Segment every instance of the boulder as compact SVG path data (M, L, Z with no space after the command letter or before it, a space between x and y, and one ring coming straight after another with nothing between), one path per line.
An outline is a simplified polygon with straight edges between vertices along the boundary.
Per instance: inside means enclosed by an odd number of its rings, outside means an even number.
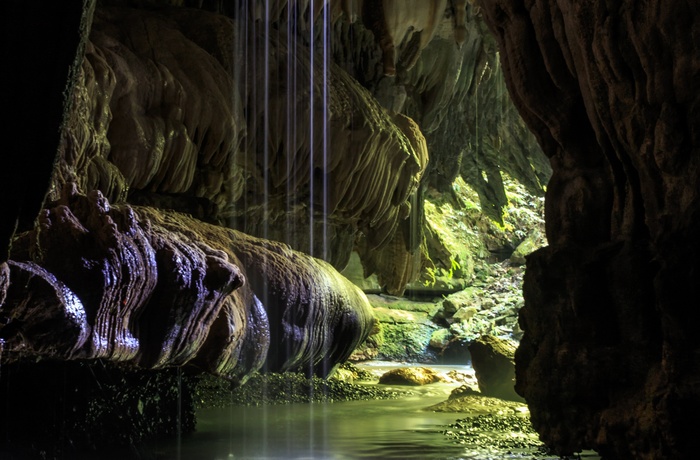
M522 397L515 392L515 373L514 356L516 347L512 342L489 335L484 335L470 344L468 348L472 359L472 365L476 373L479 389L483 395L514 401L525 401Z
M404 367L400 368L396 368L386 372L379 378L379 384L396 385L412 385L416 386L439 382L445 380L435 370L424 367Z

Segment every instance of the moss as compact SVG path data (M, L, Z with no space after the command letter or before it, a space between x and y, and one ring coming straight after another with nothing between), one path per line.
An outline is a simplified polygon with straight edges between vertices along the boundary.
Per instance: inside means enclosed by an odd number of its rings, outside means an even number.
M383 340L379 347L378 358L387 360L398 361L427 362L435 362L435 355L433 351L428 349L428 347L434 327L421 324L409 323L403 324L383 324L382 331Z
M544 199L529 193L526 188L505 174L502 174L508 205L503 209L502 223L497 222L485 215L479 203L479 195L459 177L452 184L452 193L441 193L433 189L427 193L424 205L426 221L426 249L427 259L419 281L425 286L440 288L453 288L457 279L484 281L489 277L489 264L506 259L524 242L529 235L535 235L515 255L520 258L545 244L544 233Z
M211 375L201 375L196 377L195 394L195 401L198 408L238 406L253 406L279 404L304 403L326 403L340 401L385 399L393 399L412 393L408 391L387 390L373 385L356 384L334 379L323 379L318 377L308 378L299 373L280 373L254 374L243 386L237 387L228 381Z

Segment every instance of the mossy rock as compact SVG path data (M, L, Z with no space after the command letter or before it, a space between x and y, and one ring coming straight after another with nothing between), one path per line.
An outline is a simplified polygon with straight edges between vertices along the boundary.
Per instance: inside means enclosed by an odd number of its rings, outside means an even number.
M423 312L417 312L379 307L375 307L373 310L374 316L379 323L395 324L416 323L423 324L429 322L429 315Z
M518 245L509 259L511 264L516 265L524 265L526 261L526 257L537 249L543 246L543 238L541 233L539 230L535 229Z
M379 345L377 358L392 361L434 362L436 358L435 352L428 347L434 328L433 326L411 323L403 324L383 324L381 333L382 339Z
M483 395L468 386L464 386L457 389L462 393L455 395L450 395L449 399L429 407L424 410L436 412L457 412L472 415L476 415L494 413L504 415L516 415L529 416L529 411L526 404Z
M445 328L441 328L433 332L430 339L429 345L437 350L441 350L446 347L453 335L450 330Z
M395 310L401 310L409 312L421 312L433 316L441 307L440 302L426 301L414 301L404 298L385 295L368 295L367 297L371 305L375 310L379 308Z
M444 379L439 373L432 369L424 367L405 367L401 368L396 368L388 371L381 376L379 380L379 384L396 385L406 385L419 386L443 381Z

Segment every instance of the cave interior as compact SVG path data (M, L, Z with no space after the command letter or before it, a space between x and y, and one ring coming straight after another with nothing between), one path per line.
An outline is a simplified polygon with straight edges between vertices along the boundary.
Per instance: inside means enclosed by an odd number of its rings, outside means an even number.
M2 1L5 154L0 157L0 375L14 382L0 415L2 431L26 445L73 430L73 442L90 447L108 432L117 437L124 427L85 417L100 390L77 382L75 399L51 405L49 389L58 382L113 381L139 388L147 409L133 415L147 435L172 435L171 421L174 389L181 368L211 374L242 385L254 371L295 371L325 377L348 358L370 335L375 321L364 291L340 273L359 259L364 276L375 275L382 291L399 297L412 288L428 266L450 270L450 261L431 240L422 199L432 191L447 194L457 178L474 188L484 214L502 224L506 175L544 199L547 245L527 255L520 324L524 334L515 355L516 390L530 406L532 423L544 443L560 456L591 448L608 459L692 459L700 402L700 351L695 330L700 321L700 188L700 4L691 1L455 0L72 0L63 2L10 0ZM39 426L25 426L8 416L15 409L47 421ZM191 413L177 423L184 431L195 426ZM143 373L159 376L146 386Z

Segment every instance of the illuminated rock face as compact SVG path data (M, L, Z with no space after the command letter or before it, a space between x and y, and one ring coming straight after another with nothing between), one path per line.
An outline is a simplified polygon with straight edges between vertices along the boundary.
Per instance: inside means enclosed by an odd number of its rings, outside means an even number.
M151 206L173 208L256 235L287 242L299 249L326 259L343 269L348 260L357 231L365 232L374 248L383 244L410 213L410 199L416 192L428 159L423 135L404 115L389 115L357 81L318 52L313 59L301 37L265 33L264 27L248 32L246 17L233 19L199 10L144 11L126 8L98 9L75 97L76 108L71 118L55 188L59 192L64 181L76 177L82 191L98 189L114 202L127 200Z
M37 229L22 236L16 243L15 256L27 255L27 261L10 261L6 298L1 311L9 320L9 327L3 331L5 363L27 356L72 360L100 359L131 364L136 368L150 369L193 364L206 371L239 381L263 366L272 371L299 370L326 375L367 337L374 322L367 299L361 291L324 262L292 250L284 244L264 241L230 230L206 224L183 215L123 205L112 207L98 191L87 196L67 194L42 212Z
M330 12L319 14L324 3L316 2L317 11L307 11L308 2L292 2L302 12L291 14L285 1L254 7L218 5L219 15L200 9L124 8L124 1L110 0L96 11L85 59L81 68L53 191L55 198L66 181L76 181L83 192L98 188L110 200L177 210L263 238L286 242L296 249L323 259L342 271L354 247L361 241L366 268L375 266L390 291L399 293L424 264L418 249L423 224L421 195L428 186L446 190L459 174L478 191L484 209L497 221L507 200L499 172L503 170L540 194L550 167L508 100L493 42L473 5L463 1L423 3L408 13L402 2L340 2L329 4ZM378 253L392 241L404 244L407 264L399 277L386 268L392 263ZM384 78L382 47L387 36L395 50L396 77ZM314 51L309 53L310 17L316 17ZM410 241L396 231L418 234Z
M517 389L530 404L533 423L546 442L562 454L591 447L612 458L692 458L695 454L695 434L688 424L700 408L699 348L694 331L700 317L696 302L700 293L699 255L700 205L697 182L700 171L699 151L700 97L693 83L700 79L697 39L700 8L687 2L619 2L608 4L566 1L481 1L482 13L499 40L504 71L511 96L552 163L553 173L546 195L546 226L550 245L528 257L521 325L526 334L516 356Z

